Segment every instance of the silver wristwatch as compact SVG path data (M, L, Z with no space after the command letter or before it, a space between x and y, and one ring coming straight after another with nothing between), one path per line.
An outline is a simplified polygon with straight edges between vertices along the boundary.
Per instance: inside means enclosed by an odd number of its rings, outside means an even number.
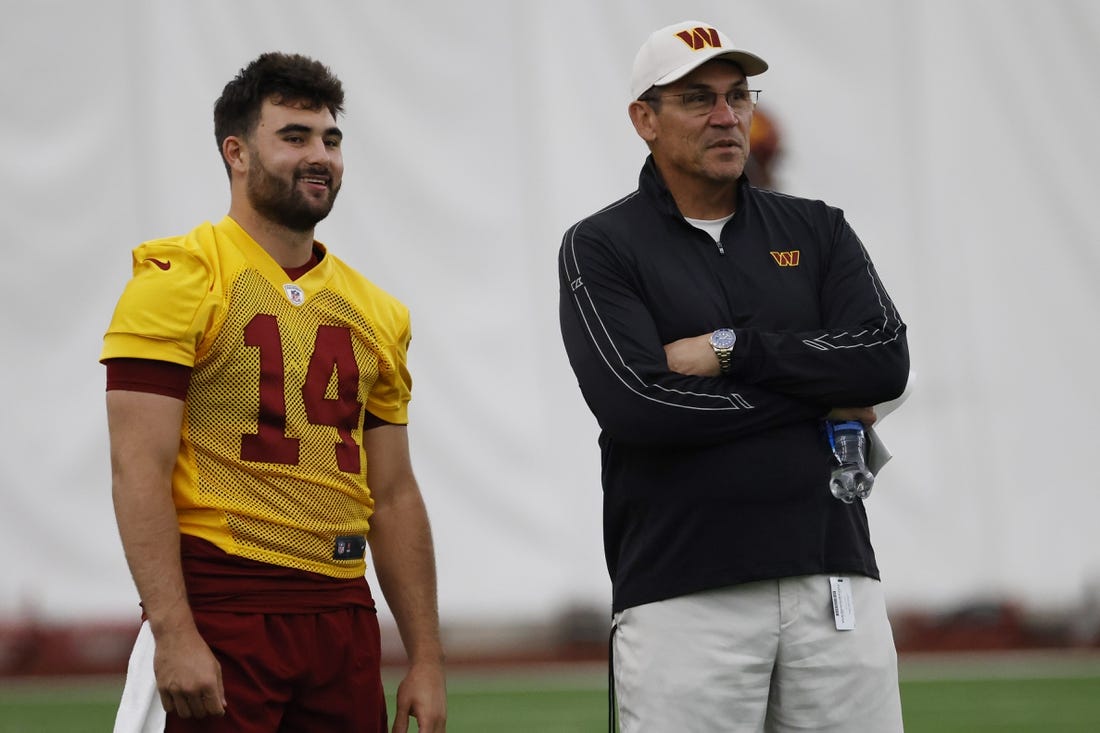
M714 331L709 338L709 342L718 360L721 373L726 374L730 371L732 360L732 353L736 340L736 333L731 329L725 328L721 328Z

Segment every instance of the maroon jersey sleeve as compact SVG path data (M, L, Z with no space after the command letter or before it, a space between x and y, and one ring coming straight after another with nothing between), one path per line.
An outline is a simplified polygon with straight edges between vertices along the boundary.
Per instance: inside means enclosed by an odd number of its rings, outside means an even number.
M186 398L192 368L182 365L158 360L131 358L114 358L105 361L107 372L107 390L123 390L153 393L176 398L182 400Z

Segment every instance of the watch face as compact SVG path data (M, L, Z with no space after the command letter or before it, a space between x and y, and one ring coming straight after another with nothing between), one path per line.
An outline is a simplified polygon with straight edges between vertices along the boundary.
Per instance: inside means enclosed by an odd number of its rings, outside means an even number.
M735 332L730 329L718 329L711 334L710 341L712 347L716 349L729 349L734 346L736 339Z

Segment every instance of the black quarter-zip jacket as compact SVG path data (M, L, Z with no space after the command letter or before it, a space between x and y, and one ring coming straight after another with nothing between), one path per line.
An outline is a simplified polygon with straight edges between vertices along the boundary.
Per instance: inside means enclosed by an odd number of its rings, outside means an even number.
M827 489L832 462L821 424L830 408L874 405L902 394L910 367L904 326L865 249L840 210L820 202L755 188L743 176L738 185L736 214L723 228L719 242L684 220L650 156L641 171L638 190L574 225L565 234L559 255L560 319L565 347L583 395L601 428L605 556L613 587L614 611L706 589L759 580L818 573L850 573L879 578L863 503L842 504ZM686 376L669 371L662 345L724 327L734 328L737 336L730 373L719 377Z

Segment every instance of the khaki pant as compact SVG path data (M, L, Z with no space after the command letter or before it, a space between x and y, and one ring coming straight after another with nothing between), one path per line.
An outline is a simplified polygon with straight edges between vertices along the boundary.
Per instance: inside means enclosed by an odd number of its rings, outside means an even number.
M855 629L837 631L829 576L819 575L763 581L707 591L627 609L614 616L614 677L622 733L779 733L813 731L844 733L895 733L903 730L897 672L897 658L880 582L860 576L851 576Z

